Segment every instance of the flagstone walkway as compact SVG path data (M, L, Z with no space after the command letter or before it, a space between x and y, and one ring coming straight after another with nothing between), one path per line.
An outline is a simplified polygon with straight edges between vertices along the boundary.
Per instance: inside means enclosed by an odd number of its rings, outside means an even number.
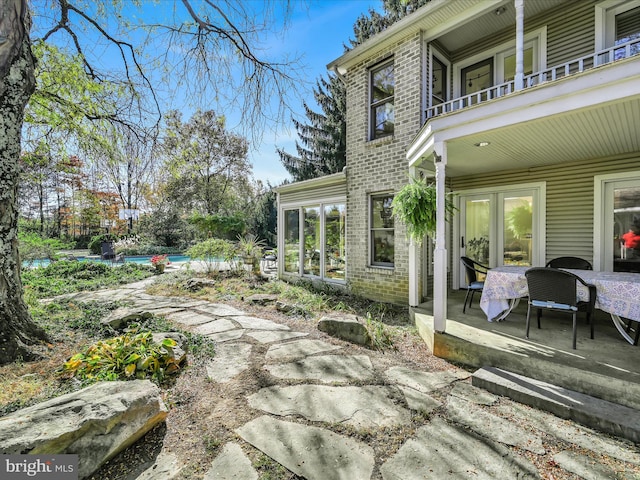
M190 328L217 341L216 354L206 368L211 381L223 384L233 381L250 366L249 360L256 343L267 346L263 369L278 380L277 385L258 389L246 397L249 406L262 413L235 430L238 440L224 444L207 470L204 480L258 479L259 475L245 451L250 444L301 478L313 480L363 480L372 478L387 480L440 479L541 479L540 463L554 462L567 472L566 478L605 479L640 479L640 452L638 446L497 396L472 386L468 379L471 374L459 368L448 371L422 371L399 365L385 369L384 382L374 381L376 373L367 350L363 348L361 354L346 353L344 348L322 340L305 338L308 334L270 320L253 316L230 306L192 299L152 296L143 292L150 280L103 292L91 292L74 295L79 300L127 300L152 313L165 315L177 324ZM346 425L361 431L375 431L409 425L417 414L425 419L389 458L377 458L374 448L359 436L348 436L332 431L332 425ZM157 480L179 478L182 465L172 454L160 454L156 464L137 478Z

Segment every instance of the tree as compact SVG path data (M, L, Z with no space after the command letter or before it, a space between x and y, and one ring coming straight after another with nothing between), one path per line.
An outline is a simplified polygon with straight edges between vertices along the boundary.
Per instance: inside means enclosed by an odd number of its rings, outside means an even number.
M30 347L48 338L46 333L31 320L27 307L23 299L23 288L20 277L20 268L18 252L18 204L17 200L22 126L25 106L35 87L34 60L31 50L29 37L31 21L26 0L1 0L0 5L0 78L0 365L20 357L31 360L35 353Z
M165 166L175 180L172 190L174 198L187 208L206 214L226 214L233 213L238 209L234 186L241 185L250 174L250 165L247 158L248 145L245 139L226 130L224 117L217 116L212 110L203 112L197 111L188 122L183 122L181 114L175 111L168 113L166 120L167 127L163 142L163 150L166 157Z
M239 3L229 0L203 0L195 10L190 0L182 0L183 9L176 9L176 16L182 15L184 19L172 25L158 25L148 21L149 38L158 42L157 32L165 32L171 36L166 42L166 59L180 61L189 78L204 79L207 86L213 83L216 90L224 84L238 86L233 99L240 103L246 124L258 132L270 115L273 97L281 100L276 103L277 118L281 118L289 93L294 92L298 80L290 73L288 61L279 62L259 55L257 45L260 33L269 22L249 12ZM0 0L0 363L7 363L19 357L31 358L30 346L46 338L45 332L32 322L22 296L17 236L18 214L18 171L25 106L34 90L34 59L31 48L31 19L27 0ZM114 1L91 2L76 4L69 0L48 0L37 5L41 13L37 32L42 34L39 41L49 43L55 37L59 43L63 35L68 41L68 46L76 51L87 75L97 83L109 83L118 87L118 93L129 100L109 121L118 123L135 132L137 125L148 126L154 115L159 123L159 104L154 86L139 58L139 51L144 50L145 44L135 45L126 39L130 29L125 8L135 8L134 3ZM100 71L92 61L106 52L97 47L95 57L90 56L99 43L122 64L122 71ZM240 75L232 67L238 62ZM176 51L181 52L177 58L169 53ZM87 48L83 48L82 40L87 40ZM90 115L82 114L91 121Z
M281 149L277 150L282 164L295 182L339 172L346 164L346 90L344 84L335 75L328 75L328 80L321 77L316 83L316 87L313 91L316 102L321 107L322 113L315 112L305 102L303 105L308 122L304 123L292 119L300 140L296 142L297 155L290 154ZM357 18L354 28L355 39L350 41L351 47L345 46L345 50L349 50L375 35L428 2L430 0L382 0L383 14L371 9Z
M430 0L382 0L383 13L381 14L370 8L367 14L363 14L359 16L354 25L354 29L355 39L349 39L350 47L345 46L345 50L349 50L361 44L365 41L384 30L394 23L415 11L422 6L430 2Z
M309 124L293 120L300 142L296 141L297 156L289 154L281 149L277 149L281 162L295 181L299 181L339 172L346 166L346 89L343 83L335 75L328 75L328 79L320 78L316 83L316 87L313 91L316 102L321 108L322 113L315 112L305 103L303 104Z

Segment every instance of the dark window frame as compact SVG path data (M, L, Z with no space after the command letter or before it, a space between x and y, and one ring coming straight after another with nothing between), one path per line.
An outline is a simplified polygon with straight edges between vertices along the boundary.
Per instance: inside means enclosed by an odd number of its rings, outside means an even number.
M369 131L369 138L373 140L394 135L395 125L395 120L394 116L395 112L394 104L395 94L395 70L394 59L392 58L384 61L369 69L369 116L370 120ZM376 92L381 90L374 89L374 81L375 75L391 66L391 70L393 77L393 90L392 94L376 99ZM376 109L390 104L393 113L391 117L391 131L386 131L384 128L380 129L377 128L377 122ZM386 117L384 123L387 123L389 117Z
M390 247L392 251L391 256L394 260L389 262L376 260L377 253L375 238L375 232L390 232L392 237L395 238L395 224L390 205L394 197L393 192L381 192L370 194L368 203L369 217L369 264L374 267L395 268L395 243ZM389 210L386 216L390 226L385 226L385 221L381 219L383 222L383 226L375 226L374 215L381 212L374 210L375 201L378 199L384 199L388 199L387 203Z

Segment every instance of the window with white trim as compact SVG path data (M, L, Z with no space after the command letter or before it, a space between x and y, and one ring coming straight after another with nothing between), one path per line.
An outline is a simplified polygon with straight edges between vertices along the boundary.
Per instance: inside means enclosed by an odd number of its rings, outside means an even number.
M621 0L608 0L597 5L595 14L596 22L595 29L596 51L602 50L629 42L640 38L640 0L625 1ZM637 44L632 45L632 54L640 53L640 46ZM615 51L616 58L622 58L625 54L623 50Z

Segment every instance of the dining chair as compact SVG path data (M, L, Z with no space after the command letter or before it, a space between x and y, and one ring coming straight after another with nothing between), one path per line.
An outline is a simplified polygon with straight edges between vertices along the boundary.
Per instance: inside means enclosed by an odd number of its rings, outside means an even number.
M555 268L578 269L581 270L593 270L591 263L584 259L579 257L567 256L559 257L550 260L546 265L546 267Z
M573 339L572 348L576 349L577 324L576 322L577 312L581 311L586 312L592 340L594 336L594 325L592 317L596 298L596 286L587 283L575 274L554 268L540 267L528 269L525 273L529 294L526 324L526 338L529 338L531 312L533 308L537 309L538 328L541 328L540 321L542 309L572 314L572 333ZM580 301L578 297L578 282L588 288L589 294L588 301Z
M484 281L478 281L478 274L486 275L489 268L474 260L466 256L462 256L461 261L465 269L467 284L467 291L463 307L463 313L466 313L467 302L470 309L473 297L476 292L482 292L484 285Z

